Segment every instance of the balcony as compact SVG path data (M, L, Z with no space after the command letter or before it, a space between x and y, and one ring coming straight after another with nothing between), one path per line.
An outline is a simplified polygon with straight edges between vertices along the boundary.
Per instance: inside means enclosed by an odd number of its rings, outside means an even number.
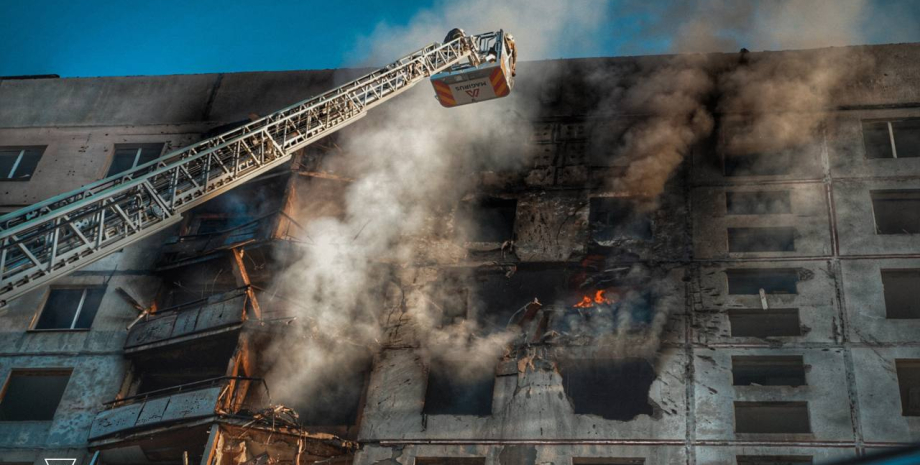
M133 326L128 333L125 345L126 355L144 350L175 344L210 335L219 334L239 329L246 318L246 312L249 304L246 286L233 290L162 310Z
M258 405L269 390L261 378L235 377L220 377L154 391L106 403L106 409L99 413L93 421L88 440L96 442L116 435L180 423L191 423L195 421L223 415L230 415L249 410L251 405Z

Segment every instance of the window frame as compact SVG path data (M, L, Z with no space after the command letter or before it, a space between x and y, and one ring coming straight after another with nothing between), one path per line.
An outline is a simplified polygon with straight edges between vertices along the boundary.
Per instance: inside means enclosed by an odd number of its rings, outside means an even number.
M30 146L24 145L14 145L10 146L0 146L0 151L20 152L9 173L0 173L0 182L26 182L31 181L35 173L47 147L47 145L34 145ZM28 151L34 151L38 153L35 169L27 178L19 178L13 177L16 171L19 167L25 155Z
M104 178L119 177L132 170L137 168L142 154L145 149L151 149L155 146L160 146L157 155L154 160L162 157L166 142L149 142L147 143L132 143L114 144L113 149L113 154L106 168ZM111 170L117 156L118 150L127 150L129 149L135 149L134 159L130 168L116 173L109 173Z
M861 129L861 134L863 138L864 158L868 160L889 159L886 157L869 157L870 152L865 135L865 123L885 123L887 127L889 146L892 156L890 159L898 159L897 145L896 143L893 123L897 123L911 120L920 121L920 118L902 117L903 118L881 119L866 119L860 121ZM907 158L917 158L915 157L904 157Z
M81 286L75 285L73 286L57 286L51 287L49 291L44 297L39 310L35 314L28 330L30 332L59 332L63 331L70 332L90 331L92 328L92 322L88 328L76 328L74 327L82 312L89 291L98 289L103 293L101 297L99 306L101 307L101 302L105 295L106 286L100 285L95 285ZM55 290L82 290L80 301L74 315L69 328L37 328L42 316L47 309L47 305L51 295ZM96 311L98 315L99 307ZM93 321L96 319L94 315Z

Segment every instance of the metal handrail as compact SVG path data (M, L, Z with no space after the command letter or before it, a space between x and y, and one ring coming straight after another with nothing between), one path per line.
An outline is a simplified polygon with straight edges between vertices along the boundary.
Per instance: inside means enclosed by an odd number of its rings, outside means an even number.
M194 391L218 385L223 382L238 381L257 381L262 383L268 394L268 387L263 378L254 377L228 376L223 376L156 390L120 399L105 402L102 404L108 408L115 408L120 406L129 405L150 400L169 396L183 392Z

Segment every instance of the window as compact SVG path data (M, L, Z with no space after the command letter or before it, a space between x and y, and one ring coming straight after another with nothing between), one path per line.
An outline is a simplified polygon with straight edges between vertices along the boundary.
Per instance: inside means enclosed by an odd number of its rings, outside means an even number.
M903 416L920 416L920 360L896 360L896 368Z
M415 461L416 465L485 465L485 457L416 457Z
M113 158L106 177L113 176L130 170L160 157L164 144L160 143L152 144L116 144Z
M27 370L13 369L3 389L0 401L0 421L47 421L52 420L68 383L72 369L45 369Z
M725 273L728 281L728 293L734 295L758 295L761 288L768 294L797 294L798 273L796 269L766 268L768 269L726 269Z
M752 192L726 192L726 206L727 214L732 215L790 214L791 212L791 200L789 191L754 191Z
M754 456L740 455L736 457L737 461L737 465L788 465L809 464L813 464L813 458L810 456Z
M795 245L794 241L795 233L795 228L791 227L763 227L761 228L728 228L728 238L729 252L790 252L795 251Z
M868 159L891 158L909 158L920 157L920 119L904 119L906 120L883 121L863 121L862 123L866 155Z
M28 146L26 147L0 147L0 181L26 181L30 180L44 151L45 146Z
M428 382L423 413L427 415L464 415L487 416L491 415L495 376L493 367L477 367L473 368L466 366L461 362L456 364L441 360L433 360L429 368Z
M920 269L894 269L890 270L881 270L881 274L887 319L920 319L920 300L917 296L917 291L920 287Z
M606 241L623 238L648 240L652 238L652 224L651 220L646 212L639 211L638 205L635 199L623 198L591 198L590 203L589 221L591 226L592 239L596 241Z
M735 401L734 405L735 415L735 433L776 434L799 434L811 432L807 406L807 402L745 402Z
M920 233L920 190L887 190L883 191L874 191L870 192L876 226L876 233L881 235L896 234L913 234Z
M645 458L619 458L621 457L613 458L576 458L578 457L572 459L572 464L575 465L645 465Z
M760 152L738 153L725 153L723 161L723 174L726 176L767 176L784 175L789 173L793 164L791 153L786 151L782 152Z
M586 359L578 360L572 359L560 362L560 368L564 391L572 403L575 414L590 414L613 420L628 421L641 414L652 415L654 411L648 400L649 390L656 377L654 370L649 362L639 359L614 360L610 359Z
M768 386L791 386L795 387L806 385L805 372L802 356L732 356L732 364L733 386L749 386L753 385Z
M514 227L517 203L517 199L487 198L476 202L469 202L461 206L460 212L462 217L460 227L466 240L472 242L502 242L513 239Z
M777 309L771 308L766 310L760 309L732 309L728 311L731 337L755 337L759 338L776 337L797 337L802 335L798 309Z
M52 288L49 296L43 308L40 316L34 328L39 330L52 329L64 329L77 330L90 328L104 294L104 288Z

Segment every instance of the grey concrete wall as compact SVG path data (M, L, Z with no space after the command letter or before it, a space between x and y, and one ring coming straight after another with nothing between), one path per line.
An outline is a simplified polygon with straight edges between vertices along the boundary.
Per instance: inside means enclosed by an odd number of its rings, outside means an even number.
M900 359L920 359L920 347L876 347L852 348L852 353L859 407L859 418L866 441L881 442L920 442L920 417L906 417L901 415L902 408L899 391L895 360Z
M881 269L920 268L920 259L879 259L877 260L859 260L845 261L841 263L843 274L842 278L848 322L848 336L850 340L869 343L916 343L920 333L920 319L887 319L883 286L881 276Z

